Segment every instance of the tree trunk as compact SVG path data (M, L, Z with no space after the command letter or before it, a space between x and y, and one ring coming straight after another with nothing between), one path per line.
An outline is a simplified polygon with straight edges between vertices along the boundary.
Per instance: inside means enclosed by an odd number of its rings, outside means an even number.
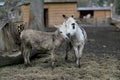
M31 0L30 11L30 21L28 29L29 28L37 30L44 31L44 0Z

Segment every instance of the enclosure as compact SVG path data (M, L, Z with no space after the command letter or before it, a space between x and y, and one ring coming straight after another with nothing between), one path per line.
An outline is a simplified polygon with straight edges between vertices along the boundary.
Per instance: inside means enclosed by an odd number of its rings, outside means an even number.
M41 54L36 57L38 58L32 59L32 67L25 68L23 63L21 64L13 65L0 68L0 80L120 80L120 46L120 32L116 32L114 27L85 27L85 29L88 35L88 40L86 45L85 46L85 47L82 59L81 68L77 68L75 65L73 51L72 49L69 53L69 57L67 62L65 62L64 57L65 56L64 43L62 46L56 54L57 60L57 64L55 68L55 69L52 70L50 66L50 55L45 54Z
M14 20L18 22L22 21L27 24L30 23L29 20L33 20L33 23L30 24L33 24L36 20L36 22L40 20L45 22L45 26L46 31L53 31L56 29L51 28L55 23L59 24L63 21L62 14L64 13L68 15L76 14L78 21L85 29L88 35L88 40L86 44L84 49L83 54L81 61L81 68L78 68L75 63L74 52L72 48L69 52L68 61L65 61L65 43L63 43L61 47L57 50L56 55L56 65L54 69L51 68L50 55L51 54L39 53L31 58L31 61L32 67L25 67L23 63L23 58L20 52L16 52L18 51L14 49L17 48L14 44L8 44L10 45L4 44L4 43L8 42L8 39L12 37L8 35L10 34L9 33L10 32L6 31L11 27L6 26L0 27L0 48L4 50L5 50L5 45L9 47L12 49L10 49L13 55L11 60L11 56L7 56L5 55L9 52L4 52L0 51L0 61L0 80L120 80L120 31L116 31L116 27L109 25L107 20L107 16L112 16L112 12L110 7L108 10L107 8L108 12L104 11L100 12L98 11L96 12L97 16L96 17L92 10L89 12L93 15L92 16L91 18L87 19L80 18L80 11L77 11L77 7L81 5L85 5L81 2L80 2L81 4L77 6L77 1L82 1L82 0L62 0L57 2L50 2L56 0L45 0L45 6L40 5L41 9L39 12L38 9L40 8L35 8L37 6L34 2L34 6L33 11L30 10L30 3L20 5L11 9L11 14L7 16L15 19L12 21L14 22ZM35 21L35 17L32 15L34 17L31 17L30 11L39 13L42 11L42 7L44 8L44 16L40 17L39 15ZM94 0L84 0L86 4L86 8L92 6L92 2L91 3L91 5L89 5L88 1L93 1ZM3 36L3 32L1 31L5 31L5 35L7 33L7 38L6 40ZM97 13L98 13L102 14L105 17L97 17L100 16ZM88 14L85 10L85 15L82 12L83 16L84 16ZM13 30L17 31L14 26L12 29ZM36 26L35 24L35 28L38 30ZM22 61L18 61L19 58ZM28 1L26 0L21 0L24 1ZM44 20L41 18L44 17ZM10 47L12 45L13 47L14 48ZM7 63L7 66L3 66L4 65L6 65ZM36 11L34 11L34 9L36 9ZM2 30L4 29L8 29L6 30ZM4 38L6 42L3 40ZM15 56L17 53L17 57ZM10 61L14 63L8 62ZM8 65L8 63L12 64ZM20 0L17 2L19 3ZM9 31L12 32L10 29ZM38 0L41 1L40 4L42 0ZM3 65L2 64L2 68L1 65L2 63ZM13 39L11 42L12 43Z

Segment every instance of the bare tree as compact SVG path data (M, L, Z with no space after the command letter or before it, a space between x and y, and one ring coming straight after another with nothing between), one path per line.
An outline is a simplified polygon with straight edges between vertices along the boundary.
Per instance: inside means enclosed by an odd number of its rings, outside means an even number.
M30 8L30 21L29 28L39 30L44 31L44 0L31 0L30 3L31 1Z

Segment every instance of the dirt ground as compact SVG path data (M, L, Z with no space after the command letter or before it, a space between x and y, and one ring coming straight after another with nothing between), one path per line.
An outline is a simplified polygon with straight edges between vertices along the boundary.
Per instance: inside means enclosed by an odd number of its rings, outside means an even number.
M65 54L64 46L62 46L56 54L57 64L57 66L52 70L50 66L50 59L49 55L46 55L43 57L38 56L38 57L32 60L32 67L25 68L23 64L14 65L0 68L0 80L120 80L120 32L116 32L114 27L90 27L84 29L87 31L88 37L88 41L85 46L85 47L81 61L81 68L77 68L75 64L74 59L73 51L72 49L69 53L69 60L66 62L64 59Z

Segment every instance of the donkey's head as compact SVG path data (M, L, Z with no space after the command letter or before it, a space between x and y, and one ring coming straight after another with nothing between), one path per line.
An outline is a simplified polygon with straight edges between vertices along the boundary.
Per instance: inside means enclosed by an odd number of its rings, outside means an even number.
M58 30L58 32L65 40L69 40L68 36L66 34L66 30L65 26L61 25L54 25Z
M76 21L74 16L68 17L64 15L63 14L64 19L65 19L63 23L63 25L66 29L66 34L70 39L72 35L73 37L75 35L78 28L78 25Z

